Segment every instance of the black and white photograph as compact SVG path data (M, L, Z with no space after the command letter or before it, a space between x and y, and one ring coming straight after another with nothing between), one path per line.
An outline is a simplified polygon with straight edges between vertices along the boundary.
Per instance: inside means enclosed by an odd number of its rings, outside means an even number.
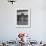
M30 13L30 9L17 9L17 10L16 14L17 12L16 16L17 20L16 18L16 23L17 27L30 27L30 17L31 17Z
M17 25L28 25L28 13L27 15L28 11L29 10L17 10Z

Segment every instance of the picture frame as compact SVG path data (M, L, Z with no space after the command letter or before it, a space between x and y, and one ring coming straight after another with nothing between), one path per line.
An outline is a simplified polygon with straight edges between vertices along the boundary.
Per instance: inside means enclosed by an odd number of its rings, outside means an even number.
M16 11L16 28L30 28L31 26L31 9L27 8L17 8Z

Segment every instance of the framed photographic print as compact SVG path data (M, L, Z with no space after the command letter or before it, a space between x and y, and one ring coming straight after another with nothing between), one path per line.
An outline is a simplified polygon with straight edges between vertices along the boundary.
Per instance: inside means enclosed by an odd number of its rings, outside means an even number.
M20 9L16 9L16 27L22 28L26 27L30 27L31 25L31 18L30 9L26 8L18 8Z

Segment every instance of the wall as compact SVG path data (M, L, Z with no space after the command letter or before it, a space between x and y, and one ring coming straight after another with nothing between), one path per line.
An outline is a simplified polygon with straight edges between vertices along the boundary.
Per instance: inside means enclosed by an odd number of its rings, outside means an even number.
M7 2L7 0L0 0L0 40L12 40L10 39L14 40L17 36L18 33L21 32L25 32L31 35L31 38L34 40L40 41L41 40L46 40L46 36L45 38L46 32L46 5L45 7L46 3L45 4L46 1L44 0L17 0L16 4L15 2L13 6L11 3ZM16 21L14 20L16 20L15 16L16 17L15 13L16 14L15 10L17 9L15 8L31 8L31 28L16 28L16 24L15 26Z

